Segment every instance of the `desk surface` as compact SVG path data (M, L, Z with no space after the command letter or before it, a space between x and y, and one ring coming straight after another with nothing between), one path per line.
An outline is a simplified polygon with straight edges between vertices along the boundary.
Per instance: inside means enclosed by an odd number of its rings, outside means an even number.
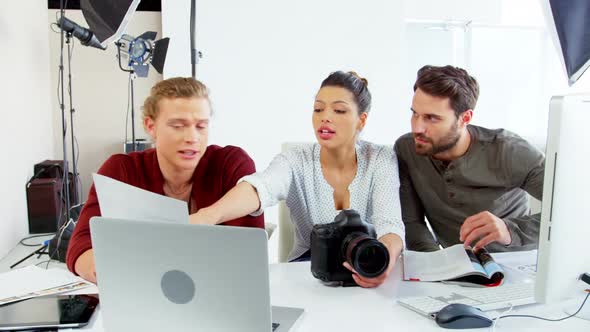
M375 289L328 287L323 285L311 275L309 262L297 263L275 264L270 265L270 278L271 300L273 305L305 308L306 312L299 323L297 331L445 331L437 326L435 322L398 305L394 299L402 297L446 293L450 288L457 286L438 283L408 282L402 281L401 266L397 266L387 282ZM562 322L555 323L526 318L511 318L503 320L496 326L497 331L555 331L590 331L590 322L575 317ZM543 317L554 318L564 317L563 304L549 305L531 305L514 309L512 313L539 315ZM19 246L0 261L0 272L8 271L8 266L35 249ZM81 330L88 331L103 332L100 310L92 320L91 324ZM28 265L43 261L43 257L39 260L34 257L24 263ZM51 263L53 267L66 267L60 263ZM480 329L472 331L485 331Z

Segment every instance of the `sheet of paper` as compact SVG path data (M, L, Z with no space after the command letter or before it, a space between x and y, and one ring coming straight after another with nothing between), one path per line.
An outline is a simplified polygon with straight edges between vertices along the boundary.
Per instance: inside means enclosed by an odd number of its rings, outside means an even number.
M433 252L421 252L405 250L403 254L404 270L404 280L421 281L438 281L450 279L470 273L474 271L474 267L468 257L462 244L458 244L447 248Z
M103 217L116 218L129 220L180 223L188 223L188 207L186 202L150 192L127 184L99 174L93 174L93 179L99 201L101 213Z
M36 266L32 265L20 269L14 270L0 274L0 305L18 301L38 296L62 293L81 289L94 285L90 283L64 269L50 269L46 270Z

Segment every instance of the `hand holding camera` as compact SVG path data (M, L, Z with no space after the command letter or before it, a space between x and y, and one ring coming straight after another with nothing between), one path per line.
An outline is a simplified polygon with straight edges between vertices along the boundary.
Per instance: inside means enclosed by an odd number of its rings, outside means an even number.
M386 281L395 263L390 260L389 267L380 275L376 277L372 278L368 278L364 277L357 272L346 262L343 263L344 267L352 272L352 277L355 283L359 286L365 288L374 288L379 286ZM381 243L385 243L384 239L380 239Z
M373 225L362 221L359 214L354 210L343 210L335 218L334 222L327 224L318 224L313 227L311 235L311 271L315 277L325 282L339 284L343 286L351 286L374 287L383 282L389 270L390 256L387 247L376 239L376 233Z

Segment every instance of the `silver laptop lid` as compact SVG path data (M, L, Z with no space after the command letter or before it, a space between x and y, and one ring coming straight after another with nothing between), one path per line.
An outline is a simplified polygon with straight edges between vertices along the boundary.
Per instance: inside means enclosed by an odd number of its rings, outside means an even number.
M271 331L271 318L267 243L266 234L263 229L223 226L208 226L132 221L100 217L93 217L90 223L105 330L109 332L126 331Z

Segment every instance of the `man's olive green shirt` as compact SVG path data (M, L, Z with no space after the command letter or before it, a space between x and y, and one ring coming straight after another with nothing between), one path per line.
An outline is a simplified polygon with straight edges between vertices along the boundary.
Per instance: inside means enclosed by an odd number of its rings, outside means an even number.
M431 251L439 249L439 244L446 247L459 243L460 228L467 217L487 210L506 223L512 239L512 243L506 246L495 242L485 247L492 252L536 249L538 241L540 214L530 215L527 193L541 201L545 159L543 153L517 135L502 129L493 130L471 125L467 128L471 136L471 144L465 155L448 163L416 153L414 139L411 133L404 135L397 140L395 147L399 164L401 209L406 231L407 248L411 250L424 251ZM426 226L425 217L431 225L435 238Z

